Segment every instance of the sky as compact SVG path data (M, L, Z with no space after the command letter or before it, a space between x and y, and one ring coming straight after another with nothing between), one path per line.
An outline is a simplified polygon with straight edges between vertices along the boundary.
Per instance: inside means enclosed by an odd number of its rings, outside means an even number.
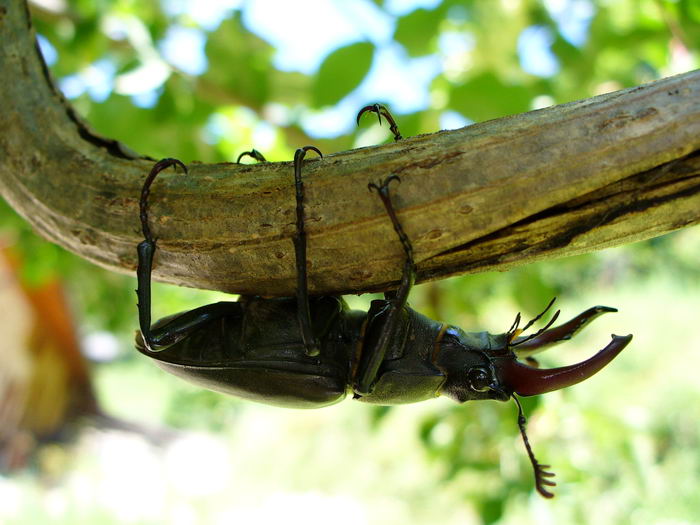
M133 70L117 75L116 66L107 59L98 60L82 71L59 80L59 87L70 100L86 93L97 102L105 100L113 91L130 97L139 107L152 107L157 101L161 87L174 68L191 75L201 75L208 67L205 49L207 33L216 29L224 18L240 8L245 26L275 47L274 66L282 70L313 74L328 54L339 47L360 41L371 41L377 50L369 73L361 84L337 105L319 110L304 110L300 125L312 136L320 136L315 130L322 130L323 136L337 136L352 129L354 111L368 100L384 100L396 114L410 113L427 108L430 103L430 84L451 54L462 53L473 44L465 34L445 34L440 40L438 53L417 58L409 57L403 48L392 40L397 17L419 8L431 9L440 4L439 0L386 0L383 11L369 0L297 0L290 2L275 0L258 0L251 2L240 0L161 0L164 11L173 18L186 14L197 26L172 25L161 42L152 42L146 28L136 19L108 17L103 30L113 38L127 38L139 54L142 64ZM517 44L522 68L533 75L547 77L558 73L559 65L550 48L554 37L544 26L530 26L523 31ZM590 0L544 0L544 5L557 23L562 36L577 46L583 45L594 10ZM444 129L462 127L470 122L454 110L443 114L441 125ZM39 36L40 44L49 65L56 60L56 52L45 38ZM297 31L309 13L321 21L312 32Z

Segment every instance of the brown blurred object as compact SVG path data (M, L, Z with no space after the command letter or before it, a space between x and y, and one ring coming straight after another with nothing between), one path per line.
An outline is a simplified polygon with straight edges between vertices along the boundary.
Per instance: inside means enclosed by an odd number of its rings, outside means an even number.
M25 465L30 455L39 443L64 439L74 422L85 416L101 416L93 389L88 366L80 351L80 347L70 311L61 284L55 277L35 287L27 285L20 277L22 263L19 254L10 247L0 245L0 303L3 312L0 318L0 331L3 335L3 344L0 353L0 470L12 471Z
M95 427L138 433L155 445L159 445L175 436L171 430L143 425L110 416L100 409L92 384L89 366L82 354L72 315L60 280L55 276L36 286L30 286L21 278L22 258L19 252L8 246L0 239L0 330L3 340L0 350L0 472L11 472L24 467L32 456L43 445L51 443L65 443L76 437L82 423L89 423ZM43 448L44 454L40 454L38 462L42 471L47 469L55 475L61 474L45 462L47 457L63 457L56 447Z

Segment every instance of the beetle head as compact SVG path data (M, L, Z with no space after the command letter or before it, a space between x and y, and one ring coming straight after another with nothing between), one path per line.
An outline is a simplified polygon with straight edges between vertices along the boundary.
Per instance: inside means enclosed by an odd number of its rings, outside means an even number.
M520 335L551 308L553 300L540 315L519 329L520 314L507 333L496 335L485 333L467 333L456 327L446 327L439 337L433 354L438 366L446 373L446 379L440 392L459 402L482 399L495 399L505 401L512 398L518 406L518 424L525 447L533 468L536 489L543 497L550 498L554 495L548 489L556 484L550 479L554 474L548 471L549 465L542 465L536 459L531 447L525 430L526 420L516 394L526 396L541 394L574 385L590 377L600 370L622 351L632 339L631 335L623 337L613 335L610 343L591 358L577 364L551 369L541 369L521 363L518 358L524 358L536 364L531 354L562 341L570 339L581 328L601 314L616 310L600 306L591 308L568 322L554 328L549 329L559 315L557 311L544 328L529 336Z
M572 386L594 375L616 357L631 342L632 336L612 336L611 342L591 358L572 365L550 369L543 369L523 363L521 358L536 364L531 355L572 337L581 328L600 315L616 309L599 306L591 308L566 323L549 329L559 315L558 310L545 327L529 336L520 335L551 307L551 302L545 310L522 329L518 328L520 320L519 315L507 333L495 335L485 333L467 333L456 327L448 327L439 343L438 364L446 372L447 378L441 392L459 402L480 399L490 399L507 400L514 393L523 396L537 395Z
M441 394L461 403L472 400L480 400L491 399L506 401L511 397L512 390L507 389L503 383L499 373L499 361L490 349L495 341L499 341L498 345L506 351L507 345L505 337L492 335L485 332L479 333L467 333L456 327L448 327L440 342L437 365L446 373L446 379L441 389Z

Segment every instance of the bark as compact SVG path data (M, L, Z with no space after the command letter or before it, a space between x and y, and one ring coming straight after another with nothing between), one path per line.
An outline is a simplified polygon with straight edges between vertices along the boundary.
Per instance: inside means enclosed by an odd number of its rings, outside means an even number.
M314 294L383 290L398 283L402 265L402 250L378 197L367 190L367 183L396 173L403 181L392 188L399 216L414 246L420 281L459 273L506 269L536 260L573 255L656 236L700 221L700 72L691 72L622 91L448 131L408 138L397 143L337 153L327 152L323 160L310 159L304 164L310 288ZM92 132L55 89L37 50L26 7L19 1L0 0L0 97L5 102L0 117L0 190L5 199L45 238L112 271L134 272L139 235L138 202L142 181L154 162ZM153 186L151 196L152 229L159 239L154 278L180 285L242 293L291 295L295 287L293 170L290 161L255 165L191 163L189 176L175 171L162 174Z

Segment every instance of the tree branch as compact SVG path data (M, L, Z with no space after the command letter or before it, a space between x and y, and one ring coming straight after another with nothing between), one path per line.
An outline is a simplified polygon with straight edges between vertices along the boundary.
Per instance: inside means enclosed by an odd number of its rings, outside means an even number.
M397 143L339 153L325 152L326 158L304 162L310 287L313 293L338 293L385 289L399 281L403 252L377 196L367 191L367 183L397 173L402 185L392 187L400 218L414 245L420 281L468 271L501 270L540 259L566 256L644 239L700 222L700 72L691 72L623 91L449 131L409 138ZM46 238L106 268L133 273L139 240L138 201L141 185L153 161L130 152L118 142L96 136L79 118L52 85L36 47L26 8L18 1L0 0L0 95L6 104L0 115L0 190L7 201ZM190 163L190 174L163 173L153 186L151 205L152 228L159 240L155 275L159 280L195 287L243 293L290 295L296 285L292 239L294 231L294 191L292 162L274 162L256 165Z

